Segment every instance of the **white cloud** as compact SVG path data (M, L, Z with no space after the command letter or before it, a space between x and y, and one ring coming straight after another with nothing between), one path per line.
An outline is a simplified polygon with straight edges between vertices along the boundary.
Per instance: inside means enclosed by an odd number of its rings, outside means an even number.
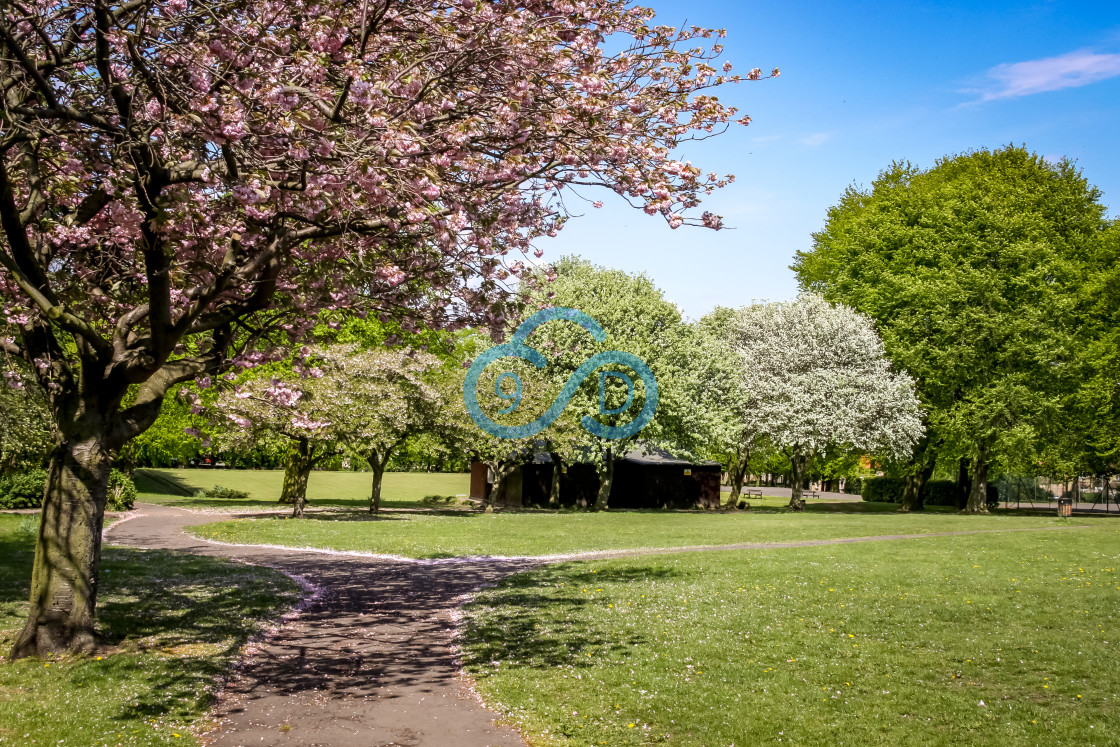
M1058 56L1028 61L997 65L986 72L988 83L980 89L981 101L986 101L1030 95L1073 87L1078 87L1115 77L1120 75L1120 54L1100 54L1082 50Z

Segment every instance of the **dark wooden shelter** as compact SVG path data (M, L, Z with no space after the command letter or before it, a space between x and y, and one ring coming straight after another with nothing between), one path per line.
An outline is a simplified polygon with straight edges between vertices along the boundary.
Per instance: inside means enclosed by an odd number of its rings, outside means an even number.
M628 508L633 509L715 507L720 506L720 484L721 468L718 462L681 460L663 449L647 446L631 450L616 461L613 481L608 503L611 508ZM516 506L547 505L555 465L548 452L539 452L512 472L501 484L501 495L494 497L494 505ZM594 465L588 462L562 464L560 480L560 503L564 506L593 506L598 490L599 480ZM476 460L471 465L471 497L480 500L488 496L493 480L486 465Z

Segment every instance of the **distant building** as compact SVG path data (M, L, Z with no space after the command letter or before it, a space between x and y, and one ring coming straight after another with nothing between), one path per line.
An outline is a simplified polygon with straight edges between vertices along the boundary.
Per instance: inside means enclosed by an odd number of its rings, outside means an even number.
M647 446L632 450L616 460L612 487L608 502L610 508L671 508L716 507L720 506L720 463L713 461L696 462L677 458L665 450ZM548 452L540 451L505 478L500 487L501 495L494 497L494 505L515 507L547 504L552 480L554 464ZM577 462L562 465L560 484L560 503L564 506L592 506L598 493L598 477L593 463ZM471 463L471 498L483 501L492 489L493 477L485 464L476 460Z

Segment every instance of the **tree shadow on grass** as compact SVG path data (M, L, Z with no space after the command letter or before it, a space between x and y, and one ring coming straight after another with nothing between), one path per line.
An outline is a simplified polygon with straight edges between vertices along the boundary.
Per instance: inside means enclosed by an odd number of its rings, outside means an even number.
M434 509L422 511L411 511L404 513L382 512L378 514L372 514L367 511L346 511L314 512L306 513L301 519L305 521L338 522L367 522L406 521L412 518L432 516L454 518L470 518L486 516L480 512L471 512L451 509L447 510ZM278 517L274 515L261 515L273 518L282 519L288 517Z
M297 599L294 584L276 571L227 561L160 550L141 550L113 547L103 553L98 625L101 641L119 656L105 657L106 667L136 667L134 653L155 655L167 660L167 666L148 666L134 673L147 687L122 708L121 719L172 715L208 704L208 687L224 673L246 640L258 629L260 621L271 619Z
M673 568L640 566L595 573L582 564L559 564L544 567L508 578L498 585L499 592L486 594L464 607L470 619L463 633L464 664L482 675L495 663L521 668L544 669L559 667L585 668L599 665L605 659L624 657L637 645L648 642L646 636L630 628L611 631L589 629L578 624L579 611L591 605L603 606L611 603L610 587L678 578L684 574ZM584 592L586 588L605 589L592 599Z
M294 584L281 574L265 568L165 551L106 547L102 556L97 623L101 657L66 658L51 671L23 661L4 663L30 676L56 676L63 670L76 687L95 682L121 682L130 696L118 703L105 702L118 721L154 718L195 719L210 703L210 686L225 672L243 644L258 628L258 621L274 618L297 598ZM0 622L5 632L0 637L0 646L9 647L26 614L35 541L35 534L0 524Z
M173 475L144 468L139 468L134 471L133 479L138 492L143 493L189 497L196 493L196 489L181 479Z
M35 539L34 534L12 530L0 532L0 558L4 558L0 565L0 630L15 627L23 622L29 598ZM6 636L0 633L0 647L6 648L13 642Z

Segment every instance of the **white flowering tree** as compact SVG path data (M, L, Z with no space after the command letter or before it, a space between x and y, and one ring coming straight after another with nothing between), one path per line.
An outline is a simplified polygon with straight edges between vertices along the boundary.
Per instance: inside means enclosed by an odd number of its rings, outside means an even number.
M697 409L697 415L703 424L707 450L726 460L731 492L728 505L735 508L738 504L742 488L752 460L765 440L756 401L758 389L749 385L753 380L745 374L733 335L740 312L727 307L718 307L694 324L696 339L696 352L692 383L692 399Z
M330 431L344 447L366 461L373 472L370 511L375 513L379 511L382 480L388 461L408 438L424 432L437 432L453 419L449 412L453 408L462 408L461 393L456 400L453 386L439 386L439 380L450 378L441 369L443 362L431 353L408 350L378 349L363 350L355 345L337 345L316 349L317 365L322 375L311 381L310 388L330 422Z
M232 444L240 442L250 443L263 438L280 438L290 442L280 502L293 504L293 517L301 517L307 504L306 491L311 469L338 453L338 437L331 420L333 414L330 400L316 391L315 381L322 376L322 368L299 362L287 377L260 377L248 380L221 392L214 403L218 421L234 425L217 430L219 440Z
M792 302L751 305L738 311L730 336L741 360L741 382L751 401L751 410L759 432L785 451L791 461L793 490L789 508L802 510L802 483L809 460L831 446L838 445L898 458L908 455L923 432L920 408L910 375L892 371L884 353L884 346L870 319L846 306L830 304L818 296L807 294Z

